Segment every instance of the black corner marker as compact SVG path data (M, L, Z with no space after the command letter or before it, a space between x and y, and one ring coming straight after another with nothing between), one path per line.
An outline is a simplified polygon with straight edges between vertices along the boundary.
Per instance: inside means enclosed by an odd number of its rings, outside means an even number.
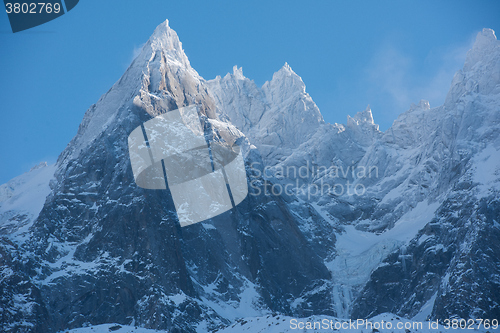
M14 33L38 26L61 16L65 13L64 7L61 0L44 0L44 2L39 2L36 0L27 1L13 0L4 0L5 9L9 19L12 30ZM67 11L71 10L78 4L79 0L63 0Z

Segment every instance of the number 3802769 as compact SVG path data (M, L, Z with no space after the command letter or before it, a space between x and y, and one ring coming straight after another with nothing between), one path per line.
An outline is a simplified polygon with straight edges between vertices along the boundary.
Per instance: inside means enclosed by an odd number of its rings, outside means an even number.
M53 13L58 14L61 10L61 5L58 3L51 4L53 3L5 3L7 15L12 13L17 14L39 14L44 13L49 14Z

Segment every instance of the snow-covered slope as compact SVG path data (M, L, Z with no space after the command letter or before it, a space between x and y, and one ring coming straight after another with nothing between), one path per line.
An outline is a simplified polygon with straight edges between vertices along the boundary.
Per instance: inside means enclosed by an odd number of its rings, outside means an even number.
M44 161L38 165L34 167L28 172L19 176L0 186L0 234L9 234L15 237L20 237L25 236L29 228L42 209L46 199L50 192L50 182L53 178L55 170L55 165L48 166Z

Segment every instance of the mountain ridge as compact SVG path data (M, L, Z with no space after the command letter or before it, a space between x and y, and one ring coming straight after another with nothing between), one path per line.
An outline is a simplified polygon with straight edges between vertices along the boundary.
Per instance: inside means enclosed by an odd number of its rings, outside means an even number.
M498 162L500 114L500 45L491 29L481 31L463 69L454 76L445 104L432 109L426 101L411 106L383 133L377 128L370 107L347 119L347 124L326 124L301 79L286 62L260 89L236 67L224 77L206 81L190 65L177 35L166 22L161 23L121 78L86 113L77 134L61 154L56 165L35 170L0 188L0 225L3 274L0 285L5 295L0 300L4 310L2 323L4 331L52 331L111 322L175 331L208 331L223 327L248 313L257 316L275 312L290 316L330 315L342 318L366 318L386 312L410 318L421 315L427 318L495 316L499 315L498 268L500 249L494 242L498 237L500 174ZM223 144L237 142L244 152L250 195L239 207L208 221L180 229L169 191L141 190L134 184L126 142L129 132L160 113L198 103L205 135ZM23 208L8 208L18 185L20 198L26 195L21 183L38 183L44 190L36 200L45 202L28 215ZM279 195L266 195L264 185L269 183L273 188L294 189ZM283 170L303 169L311 170L307 177L283 174ZM470 279L480 281L480 286L468 291Z

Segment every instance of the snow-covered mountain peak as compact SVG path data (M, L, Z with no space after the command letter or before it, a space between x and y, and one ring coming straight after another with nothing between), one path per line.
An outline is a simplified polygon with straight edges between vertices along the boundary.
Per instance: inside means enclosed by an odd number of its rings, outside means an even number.
M186 68L190 68L190 64L188 59L182 47L182 43L181 43L177 34L174 30L170 28L168 21L167 20L157 26L157 27L149 39L144 48L142 52L146 51L146 57L150 52L147 46L150 45L153 52L153 54L158 51L164 52L167 56L167 60L178 61L183 64Z
M369 105L368 105L366 109L363 111L358 112L358 113L353 117L348 116L348 121L347 119L348 124L350 123L354 123L357 125L364 123L370 124L371 125L375 125L371 109Z
M428 110L430 109L430 105L429 101L425 100L420 100L418 104L413 103L412 102L410 106L410 110L424 110L422 111Z
M278 72L279 74L279 72L284 73L296 74L292 69L290 65L286 62L285 63L282 67Z
M490 47L490 46L495 44L497 40L494 30L488 28L484 28L481 32L478 33L473 48L479 48Z
M211 118L215 117L215 107L211 98L207 97L206 87L201 87L203 79L191 66L176 32L169 27L168 19L158 26L143 47L140 53L133 61L126 71L107 93L102 96L96 104L92 105L86 113L77 134L59 158L58 164L64 164L70 159L75 158L99 136L108 130L112 131L122 121L129 117L137 117L131 113L139 111L139 115L144 111L151 116L155 116L163 112L167 109L173 109L190 104L197 103L202 106L202 112Z
M234 66L233 67L233 74L234 78L238 80L242 80L246 79L243 73L242 67L237 68L239 67L236 65Z
M496 37L495 32L491 29L484 28L482 31L477 34L476 39L471 50L468 51L464 67L464 71L473 70L475 65L479 62L486 63L490 62L493 55L497 57L500 52L500 41L498 41Z
M234 125L248 137L255 146L259 148L265 162L274 165L278 160L291 153L291 149L295 148L310 138L324 121L318 108L310 96L305 92L305 84L286 62L283 67L274 74L272 80L268 81L260 88L251 80L244 76L241 68L234 66L232 75L229 73L222 78L218 77L207 82L210 91L221 115L222 120L225 114Z
M288 97L290 94L299 93L305 94L305 85L300 76L297 75L291 68L288 63L285 63L283 67L279 70L273 74L272 80L265 83L262 88L270 98L272 100L278 101L275 99L279 98L282 102L284 97Z
M500 42L496 38L494 31L490 29L484 29L477 36L474 45L467 53L466 60L463 69L458 71L455 75L452 81L451 88L447 95L445 105L450 106L464 98L468 95L478 93L484 95L495 95L500 93L500 85L497 84L500 78Z
M379 125L374 123L372 112L369 104L364 111L357 112L354 117L347 116L347 122L346 127L350 130L351 134L356 141L363 146L371 144L375 138L379 136L381 133L379 130Z
M219 117L223 119L224 115L228 116L232 124L236 126L243 133L247 134L251 127L255 126L261 118L266 109L263 94L254 82L244 76L242 68L235 65L232 73L228 73L223 77L218 76L212 80L206 81L206 85L214 98L219 111Z
M288 79L298 83L300 82L305 88L305 85L302 80L300 76L295 73L291 67L286 61L285 64L278 71L273 74L273 78L272 81L282 81Z
M179 39L177 33L172 29L170 27L167 20L160 24L159 24L149 39L150 42L155 43L160 43L165 51L169 51L173 50L182 51L182 44Z

